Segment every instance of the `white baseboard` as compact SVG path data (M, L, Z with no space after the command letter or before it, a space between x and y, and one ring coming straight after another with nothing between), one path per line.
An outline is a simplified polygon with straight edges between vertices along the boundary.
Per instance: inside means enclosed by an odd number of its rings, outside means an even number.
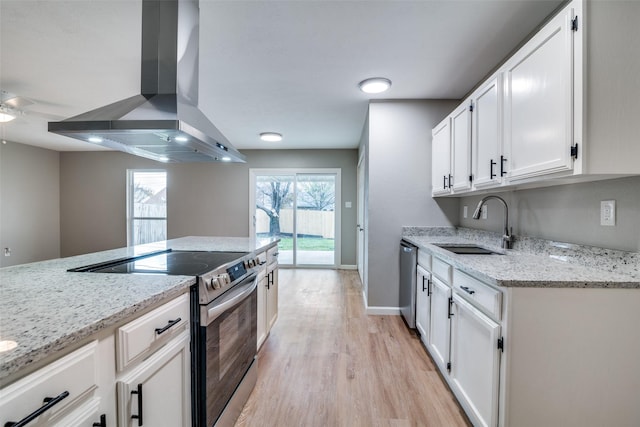
M339 269L346 270L357 270L357 266L355 265L341 265L337 268Z
M398 307L368 307L367 305L366 310L367 315L400 315L400 308Z
M362 295L363 299L363 303L365 307L365 311L367 315L400 315L400 307L371 307L367 305L367 301L366 296L363 289Z

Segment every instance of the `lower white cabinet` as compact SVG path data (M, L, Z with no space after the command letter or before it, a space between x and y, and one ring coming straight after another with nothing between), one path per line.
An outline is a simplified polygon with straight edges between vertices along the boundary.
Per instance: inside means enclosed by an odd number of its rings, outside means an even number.
M267 316L266 312L267 308L267 283L266 268L263 268L258 275L257 302L257 348L258 350L266 339L267 333Z
M453 391L458 397L462 405L476 426L497 426L498 417L500 350L498 344L500 337L500 325L485 315L455 292L453 298L451 323L450 376Z
M84 419L91 416L97 415L100 408L100 398L98 392L98 370L100 359L98 341L94 341L47 365L16 382L0 390L0 425L5 426L22 421L26 424L41 425L65 425L66 420ZM95 420L99 419L98 415Z
M428 347L433 358L442 371L446 370L449 362L450 338L450 310L452 289L448 285L444 283L436 276L432 276L431 301L431 313L429 335L430 344Z
M119 379L117 383L118 405L118 425L122 427L129 426L166 426L187 427L191 425L190 374L190 354L189 347L190 337L187 329Z
M266 323L269 330L273 327L277 319L278 313L278 264L277 263L270 264L267 269L267 298L266 311L267 319Z
M429 334L430 315L431 307L431 274L419 265L417 266L416 297L416 328L420 335L421 339L425 346L430 344Z

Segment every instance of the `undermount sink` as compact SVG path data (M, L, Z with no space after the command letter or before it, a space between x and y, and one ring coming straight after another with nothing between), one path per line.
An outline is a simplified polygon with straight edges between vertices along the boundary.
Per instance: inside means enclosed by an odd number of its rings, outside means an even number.
M493 251L479 246L467 245L438 244L434 245L449 251L456 254L465 255L503 255L503 253Z

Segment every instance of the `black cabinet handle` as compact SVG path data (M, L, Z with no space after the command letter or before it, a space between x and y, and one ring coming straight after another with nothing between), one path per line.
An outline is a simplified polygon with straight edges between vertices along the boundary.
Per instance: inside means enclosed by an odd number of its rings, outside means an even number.
M423 292L429 289L427 288L429 287L425 288L425 281L426 277L424 276L422 276L422 288L423 288L422 290Z
M505 171L504 164L507 160L502 154L500 157L501 161L500 172L500 175L501 177L505 175L506 175L507 172Z
M449 320L454 315L452 312L453 298L451 297L449 297L448 302L448 316Z
M141 383L137 385L137 390L135 390L131 391L131 394L137 394L138 415L131 415L132 420L133 419L137 419L138 421L138 426L142 426L143 424L143 409L142 388L142 383Z
M69 396L69 391L65 391L60 394L54 398L48 397L43 398L43 406L42 406L24 418L17 422L8 421L4 425L4 427L21 427L26 425L50 409L61 401L65 398Z
M494 159L490 159L490 179L492 179L496 177L496 173L495 175L493 168L496 164L497 163L492 160Z
M447 176L443 176L443 189L446 189L447 187Z
M161 328L156 328L155 330L156 334L160 335L161 334L165 332L170 328L178 323L183 319L180 318L178 318L174 320L169 320L167 325Z
M93 427L107 427L106 420L106 416L107 415L103 414L100 416L100 420L99 422L95 422L93 423Z
M460 288L469 294L472 295L476 292L468 287L464 286L460 286Z
M450 173L449 176L449 181L448 188L452 188L452 183L453 177Z
M431 281L429 278L427 281L427 296L429 297L431 295L430 290Z

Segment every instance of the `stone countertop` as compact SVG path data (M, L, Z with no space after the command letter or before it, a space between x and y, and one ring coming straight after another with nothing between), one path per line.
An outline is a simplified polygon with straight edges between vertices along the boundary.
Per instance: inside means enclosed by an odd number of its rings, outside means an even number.
M564 288L568 287L585 288L640 288L640 278L632 275L613 272L600 268L594 268L562 260L567 257L552 255L546 255L514 250L505 250L481 240L474 240L454 235L405 236L402 238L446 262L456 268L489 284L500 287L531 287ZM446 244L477 245L504 254L502 255L457 255L434 244Z
M176 297L188 291L189 287L196 282L193 276L178 276L67 272L68 269L151 252L165 249L242 252L257 251L272 245L278 239L258 239L235 237L185 237L161 242L71 257L0 268L0 385L4 379L30 364L41 360L57 352L82 341L106 328L123 323L141 311ZM14 342L18 345L11 350L2 351L7 342Z

